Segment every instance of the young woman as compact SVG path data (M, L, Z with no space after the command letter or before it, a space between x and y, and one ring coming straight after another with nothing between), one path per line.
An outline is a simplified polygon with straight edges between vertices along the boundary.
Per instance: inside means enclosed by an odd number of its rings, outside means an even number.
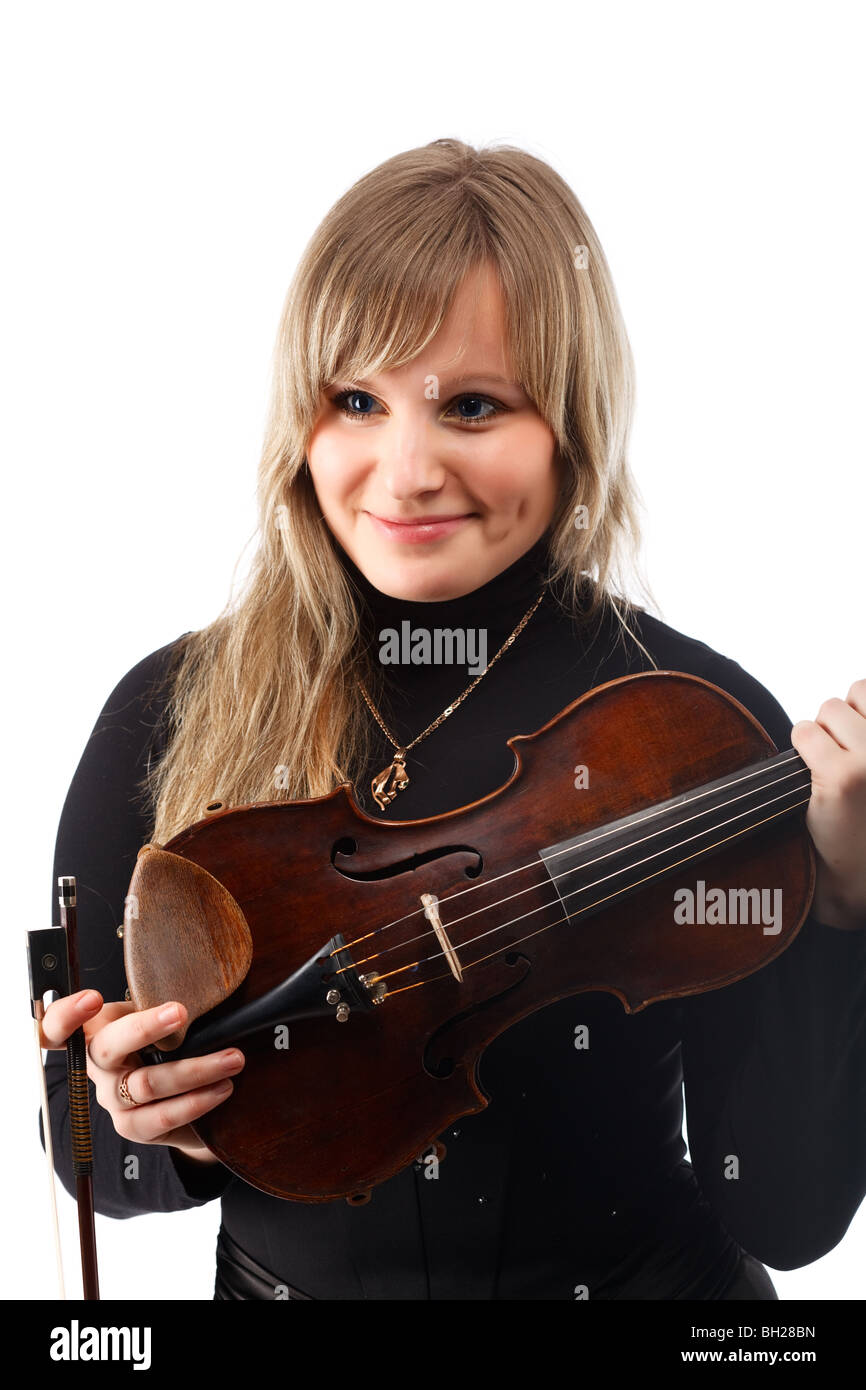
M211 624L148 656L122 678L100 715L71 785L59 828L54 871L78 876L83 992L50 1006L42 1026L47 1046L58 1048L77 1023L86 1026L93 1087L96 1209L117 1217L223 1201L215 1297L345 1299L775 1299L763 1262L785 1270L816 1260L841 1240L866 1187L866 681L794 729L774 698L735 663L624 601L621 563L638 536L627 454L632 402L631 354L605 257L580 202L550 167L523 151L441 140L386 161L341 197L313 237L287 297L275 355L273 403L259 477L260 544L245 593ZM513 771L508 736L537 729L594 685L654 666L699 675L737 697L783 748L791 738L813 773L808 820L820 868L812 913L784 953L736 985L626 1014L614 995L590 992L545 1008L504 1033L484 1052L479 1075L492 1103L441 1135L448 1152L435 1182L420 1161L376 1188L369 1204L280 1202L234 1177L198 1140L191 1124L226 1099L244 1062L242 1049L148 1066L138 1050L164 1036L185 1012L173 1002L137 1013L127 1002L118 928L138 848L149 840L164 844L216 799L228 805L323 795L348 779L369 816L408 820L454 810L499 788ZM486 649L476 668L385 659L384 631L483 632ZM62 1055L47 1060L60 1171L70 1183ZM691 1163L681 1139L684 1077ZM576 1026L587 1026L590 1048L574 1048ZM373 781L390 766L390 784L374 798ZM139 1157L138 1180L127 1180L129 1155ZM397 791L395 749L407 749Z

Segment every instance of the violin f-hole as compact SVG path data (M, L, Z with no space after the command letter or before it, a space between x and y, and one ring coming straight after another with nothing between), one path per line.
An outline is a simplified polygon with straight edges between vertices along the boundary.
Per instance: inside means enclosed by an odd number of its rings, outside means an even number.
M464 1056L464 1039L462 1035L464 1029L472 1030L472 1020L489 1010L495 1011L502 1001L524 982L532 969L532 961L520 951L511 951L494 965L501 979L507 973L510 978L503 988L457 1014L435 1032L427 1042L422 1059L425 1071L437 1079L447 1080L455 1070L455 1059ZM510 1002L506 1013L511 1013Z
M344 879L357 882L374 882L398 876L405 873L414 872L423 865L443 859L454 854L463 854L471 858L462 870L467 878L477 878L483 870L483 856L474 847L467 845L443 845L370 869L353 868L340 861L359 852L357 841L352 837L344 837L333 844L330 856L331 864Z

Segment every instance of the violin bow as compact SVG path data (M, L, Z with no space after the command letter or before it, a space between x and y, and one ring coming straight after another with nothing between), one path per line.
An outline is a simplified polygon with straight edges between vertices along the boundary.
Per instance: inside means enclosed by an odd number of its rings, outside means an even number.
M60 876L58 880L61 926L27 932L27 948L30 982L31 1010L35 1023L41 1077L43 1122L61 1293L65 1297L56 1204L53 1154L47 1093L38 1027L45 1013L43 997L50 990L63 997L79 990L76 883L73 876ZM99 1301L99 1292L92 1179L92 1147L85 1033L82 1025L67 1039L67 1077L73 1171L75 1175L84 1300Z

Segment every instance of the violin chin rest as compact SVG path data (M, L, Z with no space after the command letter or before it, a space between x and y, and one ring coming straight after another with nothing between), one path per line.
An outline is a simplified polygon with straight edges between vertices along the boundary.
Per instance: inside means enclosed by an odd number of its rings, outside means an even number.
M188 1010L188 1022L155 1044L160 1050L169 1051L181 1046L190 1023L225 1000L238 988L250 969L253 953L252 935L243 912L231 893L205 869L188 859L150 844L140 849L127 896L123 931L125 968L130 998L137 1010L179 1000Z

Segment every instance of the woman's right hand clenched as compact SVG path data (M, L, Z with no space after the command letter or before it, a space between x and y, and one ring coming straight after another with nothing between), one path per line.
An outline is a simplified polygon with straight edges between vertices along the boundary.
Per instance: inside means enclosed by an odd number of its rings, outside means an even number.
M91 988L51 1002L40 1024L42 1046L49 1049L61 1048L77 1027L83 1026L87 1043L88 1075L95 1085L97 1102L110 1114L117 1134L135 1143L171 1145L195 1162L214 1163L218 1161L196 1136L190 1124L226 1099L234 1087L229 1078L243 1068L246 1060L237 1048L192 1058L149 1065L140 1058L139 1049L155 1043L187 1020L185 1006L172 1002L137 1012L131 1003L106 1002Z

